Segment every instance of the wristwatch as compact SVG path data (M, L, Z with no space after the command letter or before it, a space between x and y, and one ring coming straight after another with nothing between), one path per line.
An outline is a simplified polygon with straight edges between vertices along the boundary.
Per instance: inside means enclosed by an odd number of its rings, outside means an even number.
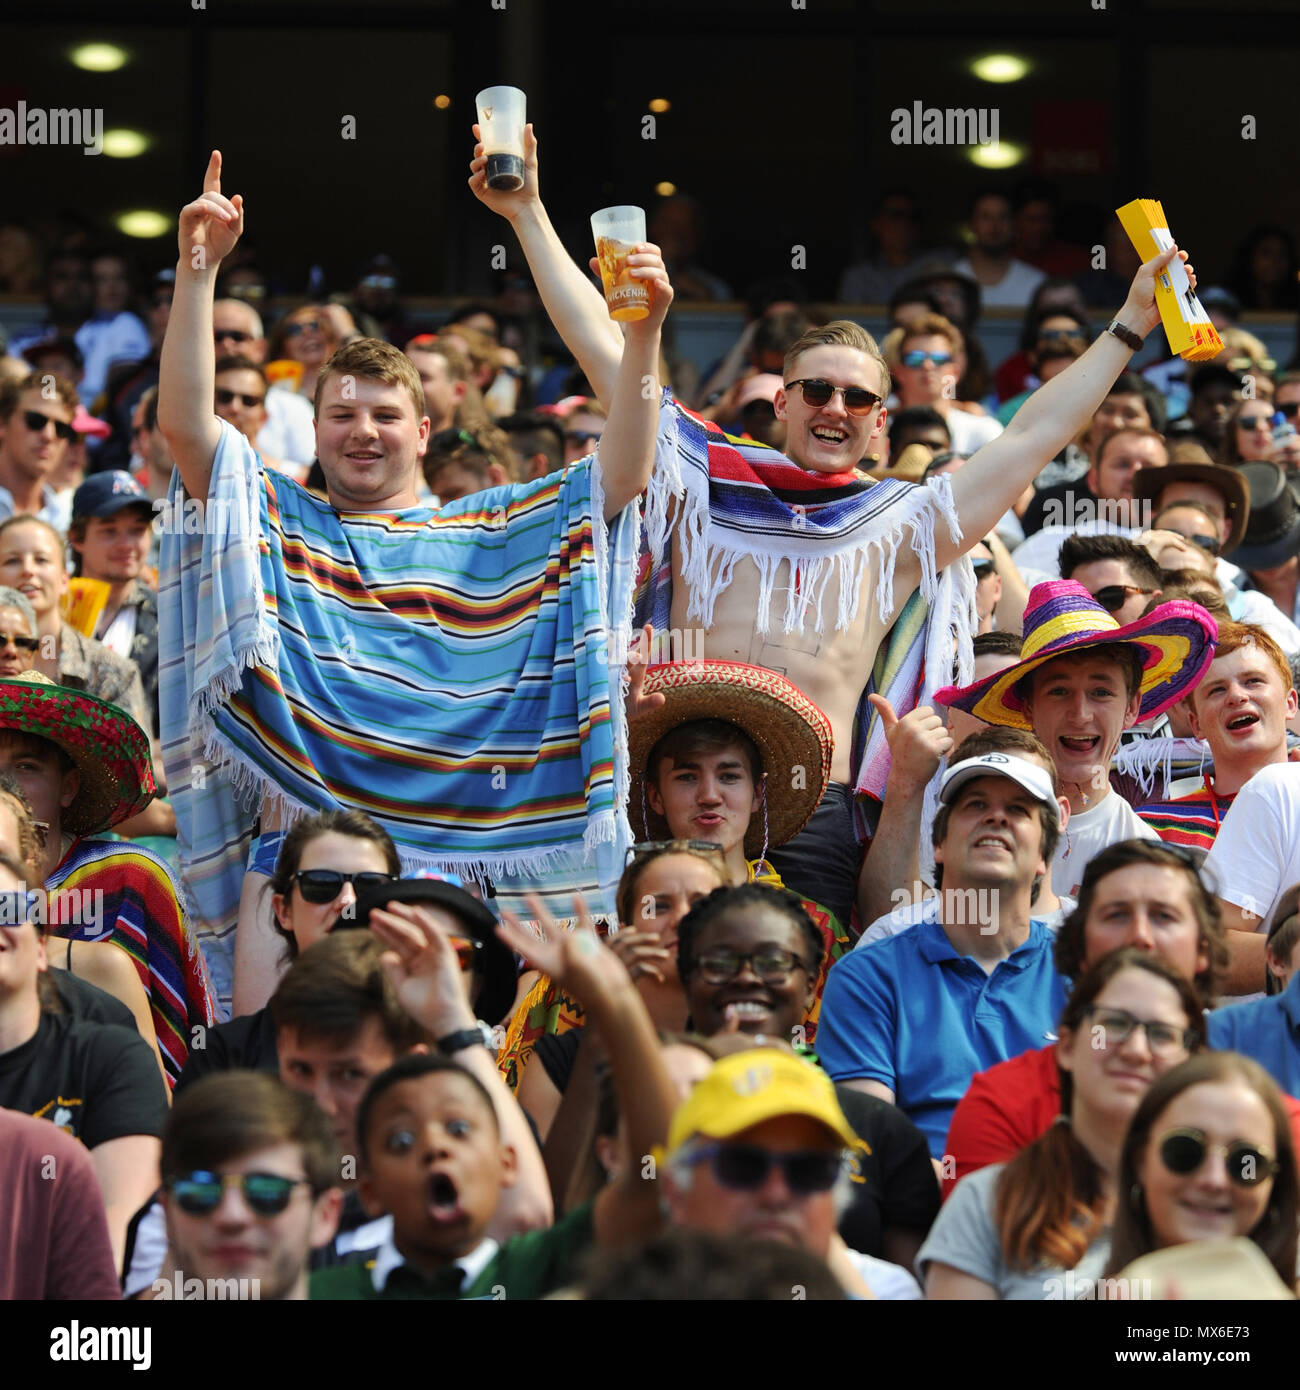
M496 1051L493 1042L492 1030L479 1019L474 1027L460 1030L438 1039L436 1045L438 1052L446 1057L475 1046L483 1046L494 1052Z
M1135 352L1142 349L1144 345L1144 339L1123 324L1116 318L1109 323L1106 330Z

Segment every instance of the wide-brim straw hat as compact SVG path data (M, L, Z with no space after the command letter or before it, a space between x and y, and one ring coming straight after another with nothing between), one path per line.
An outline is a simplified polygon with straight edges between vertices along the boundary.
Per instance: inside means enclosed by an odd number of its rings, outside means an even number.
M62 829L79 836L101 833L141 812L157 795L148 740L143 730L124 710L87 692L57 685L39 672L33 671L0 682L0 729L18 731L48 740L62 749L80 771L80 790L62 816Z
M1059 657L1119 643L1133 644L1141 655L1143 667L1139 689L1141 700L1138 722L1149 720L1185 697L1198 683L1213 658L1218 629L1213 617L1201 606L1181 599L1162 604L1133 623L1121 625L1077 581L1057 580L1034 586L1025 612L1021 662L965 687L948 686L935 693L935 703L964 710L987 723L1031 730L1025 699L1015 690L1018 683L1033 670Z
M644 776L651 751L664 736L683 724L700 720L723 720L737 727L756 744L767 776L768 848L780 845L798 833L810 819L829 782L833 745L832 729L824 712L786 678L764 668L741 663L703 660L666 663L646 669L644 694L664 694L665 704L629 722L630 814L633 825L649 838L666 838L669 832L664 820L654 812L645 796ZM752 815L744 846L746 857L754 860L765 852L762 809Z

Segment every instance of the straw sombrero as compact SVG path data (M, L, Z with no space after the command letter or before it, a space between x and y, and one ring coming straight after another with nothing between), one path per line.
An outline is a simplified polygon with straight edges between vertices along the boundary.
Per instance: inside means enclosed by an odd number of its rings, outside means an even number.
M767 669L747 664L707 660L666 663L647 669L643 693L665 695L665 705L629 722L630 814L634 826L651 838L667 835L667 826L645 799L644 773L653 748L666 734L684 723L707 719L723 720L737 726L757 745L768 780L768 848L780 845L798 833L810 819L829 781L833 743L831 726L823 711L786 679ZM763 816L757 811L752 817L743 848L748 859L758 858L763 852Z
M63 829L79 836L98 834L138 813L152 801L156 793L148 739L137 723L123 710L84 691L57 685L37 671L28 671L19 678L0 681L0 729L17 730L53 742L68 755L81 773L80 790L61 818Z
M1028 673L1060 656L1118 642L1137 645L1143 659L1138 722L1149 720L1186 696L1198 683L1213 658L1218 629L1213 617L1199 605L1181 599L1162 604L1135 622L1122 626L1077 581L1057 580L1034 586L1025 613L1020 663L965 687L948 686L935 693L935 703L959 708L988 723L1031 730L1025 704L1015 687Z

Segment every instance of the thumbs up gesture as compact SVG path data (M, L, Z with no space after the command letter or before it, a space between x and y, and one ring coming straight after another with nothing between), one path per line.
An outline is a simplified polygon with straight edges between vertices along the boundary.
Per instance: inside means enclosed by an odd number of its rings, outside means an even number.
M941 759L953 748L953 741L941 719L930 706L920 706L899 718L887 698L873 693L868 699L881 718L884 733L891 757L891 767L888 780L889 790L898 793L919 793L936 773Z

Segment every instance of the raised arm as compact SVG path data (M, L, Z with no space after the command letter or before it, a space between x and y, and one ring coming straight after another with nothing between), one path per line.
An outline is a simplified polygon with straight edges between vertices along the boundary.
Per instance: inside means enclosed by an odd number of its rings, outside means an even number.
M219 264L233 249L243 231L243 203L240 194L228 199L221 192L221 154L214 150L205 174L203 195L181 210L178 233L179 255L172 306L161 355L157 422L168 444L188 494L204 500L207 496L212 463L221 431L214 410L215 347L213 333L214 288Z
M524 131L525 182L521 189L507 193L488 189L486 179L484 145L476 143L468 186L484 204L510 222L525 255L544 308L569 351L574 355L601 403L609 410L623 344L622 332L610 318L602 293L565 250L541 201L538 176L538 145L531 122ZM472 126L476 139L480 138L480 126Z
M597 1240L604 1245L620 1245L648 1238L661 1226L658 1185L646 1160L666 1142L669 1122L678 1101L675 1089L666 1069L654 1023L624 964L614 952L601 944L586 909L579 904L580 927L571 933L560 930L535 898L528 905L547 932L546 940L539 941L506 912L499 936L581 1002L593 1026L600 1031L609 1058L617 1100L626 1131L626 1151L630 1157L618 1179L596 1196L593 1223Z
M435 1040L476 1027L476 1020L468 998L455 951L432 917L416 904L393 902L386 909L371 909L370 930L388 948L381 961L402 1006ZM474 1046L458 1051L453 1059L482 1083L494 1101L502 1142L514 1148L518 1166L518 1182L503 1192L488 1233L500 1243L519 1233L550 1226L555 1215L543 1161L524 1114L497 1069L494 1057L484 1047Z
M1001 435L981 448L966 464L952 475L952 490L963 533L962 541L953 544L945 531L936 531L937 565L950 564L986 535L1047 463L1084 427L1132 357L1132 350L1110 333L1102 333L1081 358L1035 392L1023 405ZM1156 276L1176 253L1185 260L1187 255L1173 247L1140 266L1117 321L1143 338L1161 323L1154 296ZM1195 285L1195 275L1188 266L1189 277Z
M610 521L641 493L649 483L653 464L662 384L658 379L660 331L673 294L658 248L642 242L627 259L631 275L649 285L652 299L646 318L630 323L608 410L608 418L597 447L605 495L605 517Z

